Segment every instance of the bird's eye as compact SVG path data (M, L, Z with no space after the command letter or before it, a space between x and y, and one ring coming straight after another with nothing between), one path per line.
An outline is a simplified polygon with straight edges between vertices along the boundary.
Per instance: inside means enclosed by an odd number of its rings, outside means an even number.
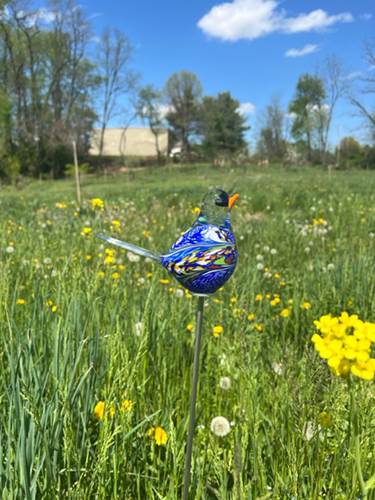
M228 207L229 201L229 197L227 193L223 191L219 190L221 191L218 191L215 197L215 204L218 206L224 207Z

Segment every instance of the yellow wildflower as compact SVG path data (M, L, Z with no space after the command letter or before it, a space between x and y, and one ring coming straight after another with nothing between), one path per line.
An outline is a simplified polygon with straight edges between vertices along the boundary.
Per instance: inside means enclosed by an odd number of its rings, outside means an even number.
M194 324L191 323L187 324L186 329L188 332L192 332L193 330L193 325Z
M62 202L56 202L55 205L55 207L60 209L64 209L68 206L64 203Z
M151 232L146 230L143 231L143 236L146 238L150 238L151 236Z
M234 296L230 298L230 302L231 304L235 304L237 302L237 298Z
M334 317L330 314L322 316L319 320L314 321L315 326L319 330L320 334L316 333L311 338L320 357L327 360L328 365L336 376L344 377L351 373L360 378L367 380L373 380L375 377L375 358L371 358L372 348L372 344L375 343L375 323L365 322L359 319L357 315L350 315L345 311L338 317Z
M103 278L105 277L105 273L103 271L99 271L97 274L98 277L102 279Z
M95 405L94 410L94 416L99 420L103 420L104 417L105 403L104 401L100 401Z
M217 325L213 327L213 335L214 337L218 337L223 333L224 329L221 325Z
M107 255L104 260L104 264L108 265L112 265L116 263L116 259L112 256L111 255Z
M278 296L275 296L270 302L271 306L273 306L273 307L279 304L281 300L280 299Z
M115 229L119 229L121 227L121 223L120 221L115 219L116 220L112 220L111 223L111 224Z
M85 257L86 261L88 261L92 260L92 256L90 255L86 255Z
M22 298L18 298L20 299L17 299L16 304L19 305L24 305L26 304L26 300Z
M284 308L280 313L280 316L284 318L285 318L289 317L290 313L290 310L288 308Z
M263 295L261 294L257 294L255 297L255 301L258 302L262 301L263 299Z
M312 306L310 302L306 301L305 301L301 304L301 308L307 310L311 309Z
M253 321L255 318L256 317L254 313L249 313L247 317L247 318L249 321Z
M103 209L104 207L104 202L102 199L98 198L92 198L90 201L91 208L94 209Z
M162 427L158 426L157 426L154 431L154 437L155 441L158 446L164 445L167 443L168 437L167 433L165 431Z
M263 324L261 323L256 323L254 326L255 329L259 332L263 332L264 328Z
M87 226L84 226L80 234L83 236L86 236L92 233L92 228Z
M170 280L169 279L165 279L161 278L163 279L159 279L159 283L165 285L169 284L170 282Z
M57 310L57 305L53 305L51 308L51 310L54 314Z
M191 211L193 215L194 215L198 216L200 213L200 208L198 207L194 207Z
M132 400L126 399L122 401L121 404L120 408L123 413L125 413L129 412L132 408L134 404Z
M120 279L120 273L116 272L112 273L112 277L115 281L116 280Z
M319 415L318 420L320 425L324 428L328 428L332 426L332 415L325 411L322 411Z

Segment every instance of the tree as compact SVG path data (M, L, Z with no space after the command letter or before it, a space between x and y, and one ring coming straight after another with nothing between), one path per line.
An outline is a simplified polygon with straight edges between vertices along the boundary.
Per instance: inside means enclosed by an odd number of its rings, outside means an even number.
M285 113L281 106L280 101L277 97L274 97L271 102L266 108L262 120L262 125L259 136L257 147L259 151L262 155L266 156L269 161L283 161L287 151Z
M289 112L294 114L294 118L291 131L294 138L298 141L302 141L305 145L307 149L307 159L311 162L314 143L316 135L321 139L321 134L319 130L326 119L324 100L326 95L322 79L316 76L308 74L304 74L298 79L296 90L296 94L289 106Z
M342 63L334 56L329 56L323 63L321 70L321 76L324 86L326 98L326 102L321 107L318 116L318 126L320 153L322 165L326 163L329 133L335 108L338 101L347 91L348 85L348 81L344 77Z
M136 90L138 76L130 68L133 49L131 44L127 37L117 30L112 30L106 29L102 35L98 50L98 57L99 71L101 83L101 97L99 151L100 156L103 152L105 131L110 120L121 113L118 107L119 97L124 98Z
M151 85L147 85L141 89L138 96L137 111L138 116L143 120L146 121L151 131L155 138L155 144L158 163L160 163L162 154L160 150L159 139L160 134L163 132L164 128L163 126L164 122L161 112L161 92L157 90Z
M347 167L354 166L359 166L361 160L362 152L362 148L360 144L357 140L352 137L348 136L343 138L340 142L336 150L337 163L341 166Z
M211 159L224 158L230 157L244 149L246 145L244 134L249 128L246 124L246 118L239 112L239 101L233 98L229 92L223 92L214 97L208 96L204 97L201 108L201 121L200 132L202 136L202 148L206 155Z
M369 69L366 75L360 79L362 85L360 91L361 94L365 96L371 96L375 94L375 76L374 72L375 64L375 38L371 41L368 41L365 46L365 58L369 66ZM371 140L375 145L375 103L367 104L365 99L353 94L349 96L351 102L357 109L363 118L368 129Z
M53 171L54 175L60 175L63 171L66 161L71 155L71 140L75 140L82 151L87 149L87 137L96 117L92 107L92 94L97 82L94 72L94 66L88 59L86 54L90 31L88 23L81 8L77 6L74 0L53 0L49 1L48 22L44 20L43 9L28 9L26 3L21 0L9 0L0 22L0 87L7 89L11 104L14 139L17 144L17 154L23 166L23 172L38 175L43 172Z
M182 71L178 73L174 73L167 81L164 90L167 101L167 104L170 109L166 116L168 122L172 132L177 141L181 142L182 156L189 160L191 156L191 144L199 129L200 105L202 93L202 87L196 75L186 71Z

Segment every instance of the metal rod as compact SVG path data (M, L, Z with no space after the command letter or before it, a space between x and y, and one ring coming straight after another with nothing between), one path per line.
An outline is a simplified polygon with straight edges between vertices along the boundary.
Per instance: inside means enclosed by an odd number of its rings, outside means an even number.
M190 401L189 424L186 452L185 458L184 479L183 500L188 500L191 472L191 464L193 440L195 425L195 412L197 392L197 387L199 375L199 360L201 343L203 318L204 300L205 296L199 296L198 298L196 322L196 328L195 343L194 358L192 380L192 384Z

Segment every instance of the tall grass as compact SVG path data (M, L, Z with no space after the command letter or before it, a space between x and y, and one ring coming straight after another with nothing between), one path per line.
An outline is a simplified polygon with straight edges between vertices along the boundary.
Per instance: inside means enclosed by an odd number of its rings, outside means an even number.
M92 235L104 231L157 251L164 251L193 220L193 210L210 184L240 190L241 199L233 213L233 224L241 257L234 277L206 305L193 462L192 499L318 498L355 499L361 492L356 466L349 393L346 382L333 377L315 353L310 338L314 330L313 321L326 313L339 314L343 309L375 322L375 283L373 277L375 261L375 176L369 172L328 173L314 169L278 170L215 169L196 165L188 169L171 168L148 170L111 179L86 179L83 184L84 205L79 213L74 206L74 187L71 182L35 183L18 192L8 189L0 195L0 351L2 366L0 377L0 487L4 499L70 498L173 499L181 496L193 345L193 335L186 328L194 320L196 299L179 291L176 282L160 283L168 275L149 261L130 262L125 252L116 251L116 263L105 265L105 248ZM359 419L359 448L361 465L365 483L374 473L374 382L356 381L354 387ZM210 421L221 414L233 424L230 435L220 439L210 431ZM146 432L153 426L160 426L169 434L166 446L159 446ZM88 199L96 196L105 200L105 210L91 210ZM104 419L99 420L93 415L97 401L105 401ZM222 376L231 377L232 387L224 392L219 383ZM320 415L324 411L331 415L332 425L323 427ZM214 325L223 325L224 333L217 338L211 334ZM121 402L126 399L134 403L130 410L121 412ZM114 218L122 223L119 233L110 223ZM92 227L92 234L82 235L83 227ZM327 224L312 224L321 217ZM65 203L67 208L56 208L56 203ZM286 308L288 316L279 315Z

